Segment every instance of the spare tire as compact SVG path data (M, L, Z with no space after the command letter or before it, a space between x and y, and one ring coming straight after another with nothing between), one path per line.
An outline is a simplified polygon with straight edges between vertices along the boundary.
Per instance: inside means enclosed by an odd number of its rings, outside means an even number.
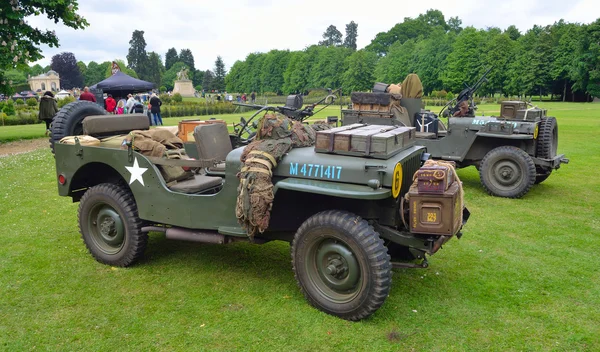
M95 103L87 101L76 101L66 105L58 112L53 121L51 129L51 136L49 140L51 149L54 154L54 144L61 140L63 137L83 134L83 126L82 122L85 117L93 115L102 115L107 113L104 108Z
M539 130L536 149L536 155L538 158L551 159L557 155L558 137L558 128L556 120L554 117L549 117L541 120L539 124ZM539 184L548 178L552 172L551 168L536 166L536 177L535 184Z

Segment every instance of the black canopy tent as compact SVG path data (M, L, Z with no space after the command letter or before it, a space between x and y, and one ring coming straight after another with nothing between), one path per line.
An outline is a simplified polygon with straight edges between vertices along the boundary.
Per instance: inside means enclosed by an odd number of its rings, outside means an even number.
M155 88L155 84L154 83L141 80L134 78L120 71L91 87L89 88L96 90L102 90L103 92L122 97L130 93L143 92L149 91Z

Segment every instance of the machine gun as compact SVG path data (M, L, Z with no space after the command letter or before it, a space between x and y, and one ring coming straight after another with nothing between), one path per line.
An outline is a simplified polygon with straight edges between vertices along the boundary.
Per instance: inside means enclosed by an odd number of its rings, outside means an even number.
M286 100L286 104L283 106L264 106L255 104L233 103L235 105L258 110L250 119L250 120L254 118L254 116L263 111L273 111L278 112L294 120L301 122L319 112L334 103L335 99L337 98L336 94L341 90L341 88L334 91L328 90L328 95L317 102L306 106L302 109L303 103L303 99L302 95L289 95ZM314 109L319 105L324 103L323 107L316 111Z
M453 116L456 112L460 111L460 105L464 102L468 102L468 111L466 116L474 116L474 112L477 108L473 101L473 96L476 90L480 88L483 83L488 82L486 77L493 67L489 67L484 73L476 83L471 87L464 83L466 88L459 93L458 97L452 100L442 108L442 111L440 111L440 115L447 117L449 116Z

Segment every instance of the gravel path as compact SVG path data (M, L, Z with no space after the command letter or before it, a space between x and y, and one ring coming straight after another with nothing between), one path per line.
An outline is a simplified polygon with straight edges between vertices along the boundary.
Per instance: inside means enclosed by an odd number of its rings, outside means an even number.
M44 148L49 148L49 143L48 138L37 138L39 139L25 140L11 142L0 144L0 157L4 157L12 155L20 154L32 151L37 149Z

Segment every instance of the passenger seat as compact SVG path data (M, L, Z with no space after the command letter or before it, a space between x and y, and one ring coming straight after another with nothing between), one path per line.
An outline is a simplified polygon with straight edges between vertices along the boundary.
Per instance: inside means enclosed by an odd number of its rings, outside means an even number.
M226 125L222 123L213 123L215 124L198 125L194 130L194 137L198 153L199 159L215 159L215 165L207 170L210 173L225 173L225 162L227 155L233 150L231 143L228 130Z

